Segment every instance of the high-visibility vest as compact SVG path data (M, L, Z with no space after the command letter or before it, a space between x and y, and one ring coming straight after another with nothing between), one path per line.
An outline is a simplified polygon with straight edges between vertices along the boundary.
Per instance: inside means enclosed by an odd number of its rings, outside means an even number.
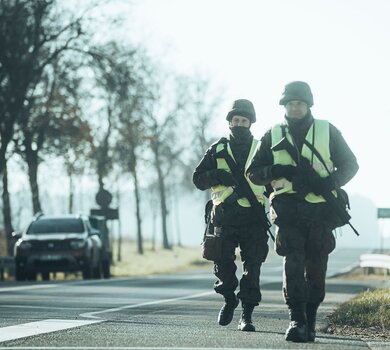
M306 136L306 140L315 147L322 157L326 165L327 169L325 168L323 164L310 149L309 147L303 144L302 150L300 156L309 160L314 170L323 178L329 176L328 169L331 174L334 167L330 157L329 126L329 122L325 120L321 120L315 119L308 131ZM292 188L292 183L283 177L272 181L271 184L274 190L270 197L271 200L275 196L284 193L290 194L292 193L296 193ZM271 130L271 138L272 146L276 145L283 137L283 132L282 127L286 127L286 137L289 142L294 145L292 137L285 125L277 124ZM273 151L274 164L289 165L297 166L295 162L286 150L282 150L278 151ZM308 193L305 198L305 200L311 203L316 203L325 202L325 200L322 196L312 193Z
M256 152L260 145L260 141L253 139L250 151L247 158L245 166L245 170L244 175L257 199L261 204L264 204L264 186L256 185L252 182L246 174L246 171L249 167ZM211 187L211 198L214 205L218 205L224 202L227 198L233 194L234 190L231 186L218 185ZM235 160L229 143L218 143L216 147L216 153L217 169L221 169L231 173L231 170L228 165L226 161L222 156L218 157L218 153L222 151L226 146L228 152L231 157ZM243 207L251 207L249 200L244 197L237 200L238 204Z

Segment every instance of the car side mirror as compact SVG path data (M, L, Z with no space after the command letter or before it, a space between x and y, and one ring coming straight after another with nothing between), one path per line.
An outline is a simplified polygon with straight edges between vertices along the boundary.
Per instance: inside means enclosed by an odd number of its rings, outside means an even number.
M19 232L14 231L11 235L13 239L17 240L21 238L22 236L23 235Z

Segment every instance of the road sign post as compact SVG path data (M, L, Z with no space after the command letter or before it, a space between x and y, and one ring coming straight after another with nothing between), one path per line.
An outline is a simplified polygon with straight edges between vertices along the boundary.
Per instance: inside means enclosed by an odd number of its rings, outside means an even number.
M378 208L377 211L377 218L380 219L390 219L390 208ZM383 252L384 238L384 233L382 228L380 231L380 250L381 254Z

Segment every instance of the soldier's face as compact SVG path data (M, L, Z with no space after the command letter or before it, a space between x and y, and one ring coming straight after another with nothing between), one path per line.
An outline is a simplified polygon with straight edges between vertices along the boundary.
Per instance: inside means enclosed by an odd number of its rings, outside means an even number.
M249 119L245 117L236 115L237 116L233 116L230 123L232 127L237 126L241 126L249 128L251 124Z
M296 100L292 100L294 101L290 101L285 105L286 113L287 117L294 119L301 119L307 115L308 111L308 106L305 102Z

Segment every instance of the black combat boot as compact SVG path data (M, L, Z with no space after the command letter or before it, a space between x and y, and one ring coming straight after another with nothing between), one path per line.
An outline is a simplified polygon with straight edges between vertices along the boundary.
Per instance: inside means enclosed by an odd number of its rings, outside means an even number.
M243 303L242 306L242 314L241 318L239 322L238 329L242 331L250 332L254 332L255 331L255 327L252 323L252 315L255 305L247 304Z
M319 307L319 303L307 303L306 308L307 321L308 335L308 341L310 342L314 342L316 335L315 327L316 323L316 318L318 307Z
M220 310L218 317L218 324L224 326L230 324L233 318L234 311L236 307L237 307L239 303L239 299L237 298L235 294L231 295L233 296L225 297L225 302L221 309Z
M290 317L291 321L285 335L285 339L288 341L299 342L303 342L303 343L308 341L307 327L306 310L306 303L292 303L288 305Z

